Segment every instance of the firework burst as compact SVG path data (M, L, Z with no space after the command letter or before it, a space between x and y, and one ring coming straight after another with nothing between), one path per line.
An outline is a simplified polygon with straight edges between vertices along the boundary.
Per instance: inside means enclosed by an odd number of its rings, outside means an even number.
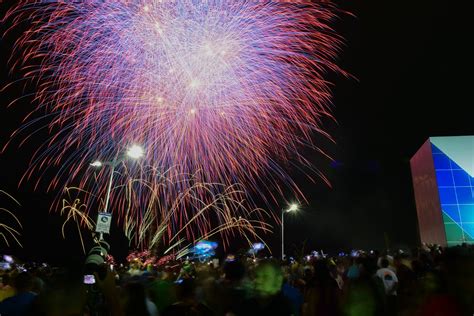
M92 178L102 184L97 186L96 195L103 196L107 176L106 172L92 175L86 168L93 159L113 160L131 142L145 145L147 163L165 170L172 169L175 175L194 175L193 179L183 180L179 189L183 192L192 188L195 180L201 183L222 183L224 189L241 182L249 192L270 192L281 181L297 192L297 188L281 165L291 158L309 166L308 161L299 152L304 147L319 148L310 140L315 131L329 137L321 128L322 117L331 117L329 105L331 96L329 85L324 76L327 71L343 72L334 63L341 41L329 25L336 11L332 5L298 1L227 1L95 0L51 2L53 1L23 1L3 18L13 22L13 27L28 20L30 27L16 42L14 56L11 61L13 69L22 69L25 77L38 83L35 99L39 111L46 111L47 115L24 126L19 132L27 132L37 123L41 128L46 120L52 136L38 148L24 179L54 167L56 175L49 184L49 189L73 183L84 188ZM146 179L154 193L162 182L152 173L143 173L143 168L130 168L134 178ZM115 209L125 218L128 207L116 202ZM142 210L150 201L139 196ZM265 188L260 186L263 177L267 177ZM178 217L189 220L193 214Z

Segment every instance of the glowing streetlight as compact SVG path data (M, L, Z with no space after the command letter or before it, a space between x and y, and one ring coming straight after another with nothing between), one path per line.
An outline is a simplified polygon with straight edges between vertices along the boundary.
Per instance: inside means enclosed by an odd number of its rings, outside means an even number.
M291 204L289 208L286 212L290 212L298 210L298 205L294 203L292 204Z
M284 248L284 214L297 211L299 207L298 204L294 203L291 203L288 209L282 211L281 216L281 257L283 261L285 257Z
M116 166L124 160L117 157L115 157L113 161L109 162L101 162L100 160L96 160L90 164L93 167L99 168L103 166L103 165L107 165L111 167L111 170L107 190L104 209L102 213L108 213L108 209L110 197L111 187L112 189L113 178L115 171ZM126 150L126 156L135 160L140 158L144 156L145 152L141 146L134 144ZM100 236L100 240L103 240L103 234L101 231Z
M102 165L103 165L101 161L97 160L93 162L90 164L90 166L100 168L98 167L102 167Z
M144 154L145 153L143 148L141 146L134 144L136 145L132 145L127 151L127 156L133 159L137 159L141 158Z

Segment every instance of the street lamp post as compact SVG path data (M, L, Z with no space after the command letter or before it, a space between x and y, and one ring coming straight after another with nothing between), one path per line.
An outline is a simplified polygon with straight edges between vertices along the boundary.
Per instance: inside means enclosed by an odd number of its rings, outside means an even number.
M102 162L98 160L94 161L91 165L93 167L101 167L104 165L110 166L111 170L108 183L104 208L103 213L109 213L108 211L110 196L111 191L113 182L113 178L115 171L116 166L124 160L120 159L116 156L111 162ZM133 159L137 159L141 158L144 154L143 148L138 145L133 145L126 151L126 156ZM103 240L103 232L100 232L100 240Z
M298 205L293 203L290 206L287 210L283 210L281 214L281 258L283 261L285 257L284 246L284 217L285 213L293 212L294 211L298 210Z
M104 209L104 213L108 213L108 207L110 196L113 180L113 176L115 172L115 167L116 167L118 163L118 159L117 158L113 158L115 159L110 163L111 169L106 195L106 197Z

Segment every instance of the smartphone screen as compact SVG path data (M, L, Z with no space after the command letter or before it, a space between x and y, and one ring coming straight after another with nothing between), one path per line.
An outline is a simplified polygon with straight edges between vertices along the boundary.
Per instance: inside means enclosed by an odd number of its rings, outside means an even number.
M84 275L84 284L95 284L95 279L94 275Z

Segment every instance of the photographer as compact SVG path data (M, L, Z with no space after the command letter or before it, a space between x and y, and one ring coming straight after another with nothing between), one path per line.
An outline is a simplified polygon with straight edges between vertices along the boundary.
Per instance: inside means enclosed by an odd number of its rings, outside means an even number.
M115 316L126 316L122 309L120 303L119 299L120 295L119 291L116 285L116 274L107 266L105 278L102 280L97 272L94 273L96 283L98 287L103 295L105 299L106 305L111 314Z

